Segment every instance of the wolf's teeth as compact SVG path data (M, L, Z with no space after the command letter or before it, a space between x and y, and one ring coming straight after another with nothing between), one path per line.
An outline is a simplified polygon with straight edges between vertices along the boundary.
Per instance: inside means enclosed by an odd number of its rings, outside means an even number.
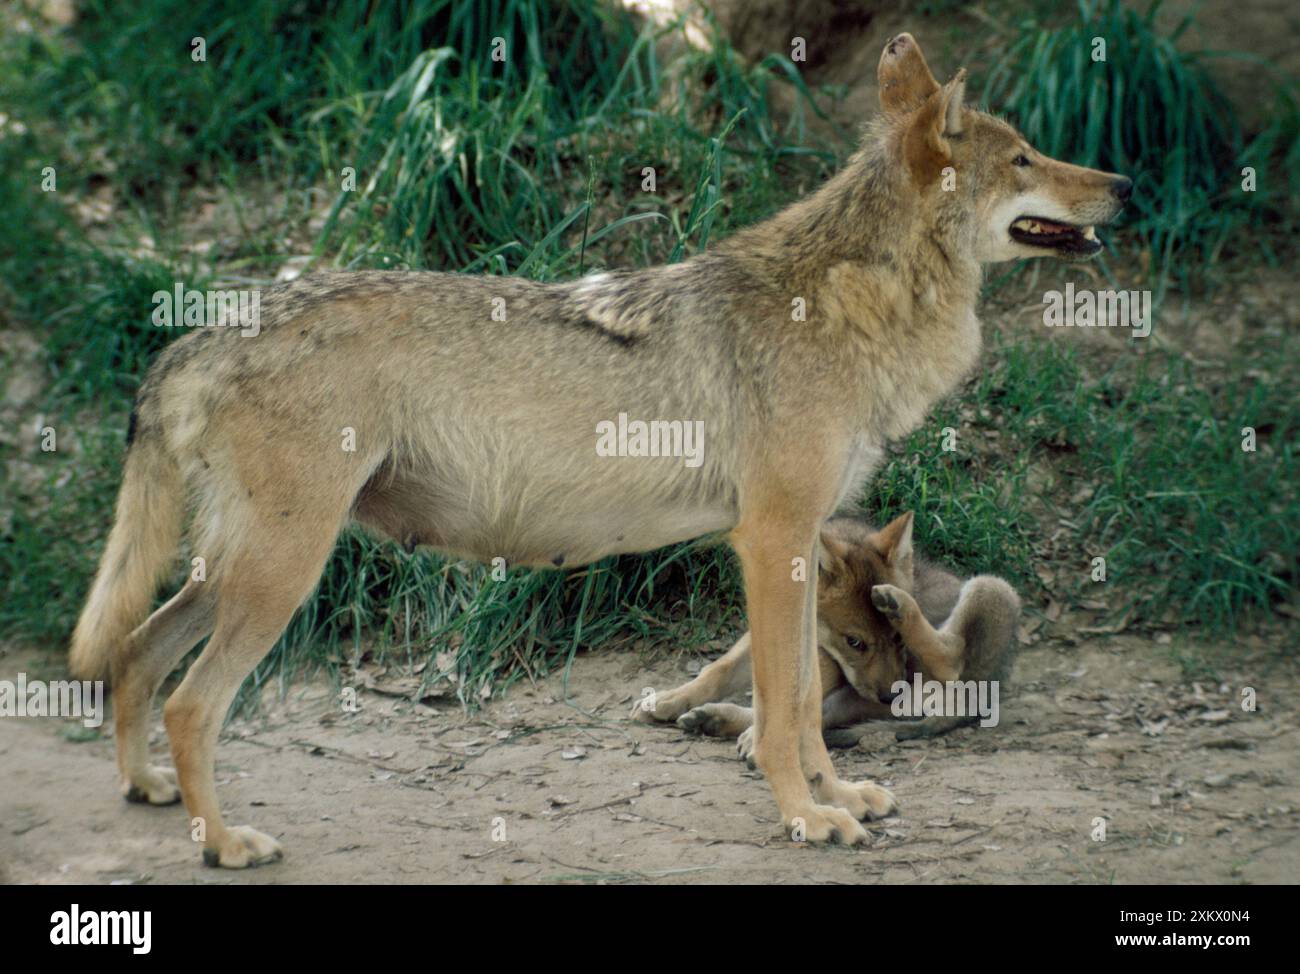
M1083 231L1083 237L1088 240L1093 241L1097 240L1096 236L1094 226L1086 226Z

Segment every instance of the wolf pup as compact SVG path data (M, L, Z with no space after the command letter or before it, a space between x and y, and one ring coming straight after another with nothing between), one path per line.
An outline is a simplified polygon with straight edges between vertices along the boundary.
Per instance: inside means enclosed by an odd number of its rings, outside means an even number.
M821 525L878 466L886 440L908 434L978 361L981 331L974 312L984 262L1041 256L1082 259L1102 249L1091 227L1115 218L1131 190L1129 179L1048 159L1005 122L964 106L964 75L940 88L910 36L900 35L881 55L884 115L843 170L813 195L684 263L546 284L519 278L412 272L346 272L298 279L262 294L259 329L201 328L171 344L151 367L138 393L114 524L71 645L70 668L86 677L112 673L120 786L128 799L163 805L183 797L189 816L205 821L204 861L237 869L280 857L279 843L257 830L224 822L214 783L214 750L233 695L313 589L342 528L353 520L406 543L518 565L571 566L724 531L740 557L747 603L756 715L754 753L787 828L797 819L809 841L863 842L862 819L889 814L896 800L876 783L841 781L823 744L815 630L815 584L791 581L794 559L813 567ZM163 708L176 773L149 764L147 737L151 701L166 674L204 636L209 642ZM205 559L206 581L191 581L149 616L154 590L174 562L188 512L192 556ZM640 431L609 450L609 426L631 419ZM684 461L682 430L699 434Z
M856 744L857 734L837 730L868 720L896 719L892 707L898 681L911 681L915 673L934 681L1005 681L1011 673L1020 603L1015 591L1003 579L985 575L964 580L914 555L912 540L913 516L910 511L877 532L856 518L831 518L821 532L817 602L818 658L822 692L822 729L828 744ZM674 690L638 701L633 714L639 721L675 721L682 729L711 736L738 737L741 757L751 757L753 710L725 700L751 688L750 635L746 632L726 654L703 668L695 679ZM900 739L937 735L980 719L978 715L936 715L905 724L896 735Z

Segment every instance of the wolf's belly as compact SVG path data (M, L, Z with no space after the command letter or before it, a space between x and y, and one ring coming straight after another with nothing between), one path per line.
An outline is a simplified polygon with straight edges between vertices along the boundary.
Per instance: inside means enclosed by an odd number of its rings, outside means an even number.
M610 555L648 551L730 528L735 524L735 512L722 508L675 508L632 504L601 508L567 504L561 507L526 509L502 512L466 511L456 516L415 517L397 539L409 545L425 545L489 563L500 557L509 565L569 567L587 564Z
M420 544L487 562L503 557L508 565L576 566L613 554L641 552L731 528L738 518L734 491L708 478L708 471L686 469L669 458L644 459L608 458L593 464L575 464L571 472L548 465L484 465L474 469L435 465L428 468L381 472L357 500L354 517L411 548ZM603 462L626 467L602 467Z
M521 529L514 524L484 526L483 530L470 530L450 539L450 547L486 560L499 555L510 564L568 567L586 564L610 555L648 551L731 528L735 522L734 513L725 510L628 508L583 514L576 512L553 513L548 517L540 510L530 524Z

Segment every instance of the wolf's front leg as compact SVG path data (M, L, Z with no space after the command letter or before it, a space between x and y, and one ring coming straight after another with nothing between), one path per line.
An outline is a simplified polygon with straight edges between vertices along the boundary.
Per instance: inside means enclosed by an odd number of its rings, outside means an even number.
M855 845L868 837L857 818L866 816L865 804L858 793L834 777L820 734L820 682L815 658L814 617L815 578L796 580L792 571L793 558L803 558L803 565L815 565L816 524L794 525L765 511L766 516L744 519L731 537L742 565L750 623L755 716L753 758L771 786L785 826L810 841L840 841ZM804 742L810 725L824 762ZM820 803L814 802L808 778L815 777Z
M805 774L811 782L815 796L821 801L844 808L858 820L878 819L895 811L897 803L890 791L872 782L848 782L839 778L829 756L823 734L823 698L820 669L816 662L816 583L811 581L806 584L805 601L805 646L809 647L806 668L811 676L801 701L800 740L801 763Z

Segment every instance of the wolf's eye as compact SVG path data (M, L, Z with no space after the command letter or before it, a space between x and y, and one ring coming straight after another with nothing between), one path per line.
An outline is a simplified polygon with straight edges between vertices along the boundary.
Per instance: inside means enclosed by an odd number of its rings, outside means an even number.
M846 636L846 642L851 649L860 651L860 650L864 649L864 644L862 640L855 636Z
M1012 164L1019 167L1026 167L1030 165L1029 159L1023 154L1016 156Z

